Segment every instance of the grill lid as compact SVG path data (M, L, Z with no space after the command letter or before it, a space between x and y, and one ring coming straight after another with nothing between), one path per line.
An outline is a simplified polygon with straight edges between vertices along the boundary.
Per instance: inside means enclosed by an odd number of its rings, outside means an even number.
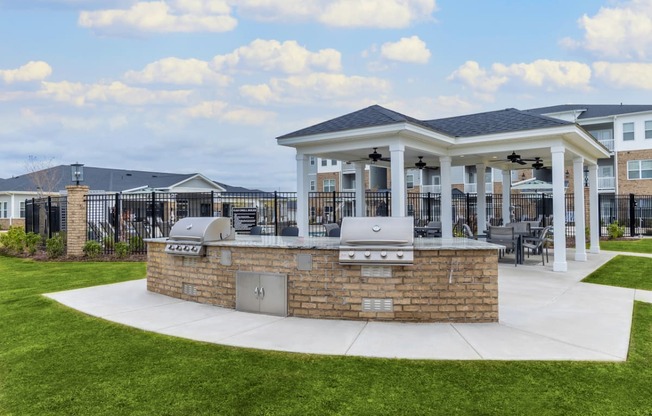
M169 241L199 244L203 244L216 241L225 240L231 240L235 238L235 233L231 225L231 219L227 217L187 217L177 221L170 230Z
M340 240L340 245L355 246L413 246L414 238L413 217L344 217L342 221Z

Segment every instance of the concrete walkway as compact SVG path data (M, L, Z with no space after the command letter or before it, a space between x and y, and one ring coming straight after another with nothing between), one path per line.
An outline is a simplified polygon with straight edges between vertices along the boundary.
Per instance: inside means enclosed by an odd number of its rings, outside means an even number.
M634 299L652 302L652 292L582 283L581 279L619 253L605 252L599 254L590 254L587 262L568 261L568 273L556 273L547 265L527 265L516 267L511 264L499 264L499 294L500 322L485 324L424 324L322 320L252 314L180 300L148 292L145 279L50 294L46 296L85 313L141 329L201 341L241 347L305 353L414 359L495 360L576 360L621 361L627 357ZM569 251L567 259L574 259L574 252Z

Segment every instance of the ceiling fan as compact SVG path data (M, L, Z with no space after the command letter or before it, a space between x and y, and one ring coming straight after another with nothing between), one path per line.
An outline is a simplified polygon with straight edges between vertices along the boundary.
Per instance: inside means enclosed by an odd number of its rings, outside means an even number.
M532 167L537 170L538 170L544 167L544 165L540 157L535 157L535 163L532 164Z
M415 168L416 167L420 170L422 170L427 167L428 169L435 170L439 169L439 167L437 166L427 166L427 165L423 160L423 156L418 156L418 160L419 159L415 164Z
M382 154L381 154L377 152L377 148L373 148L374 151L368 155L369 159L374 163L378 162L379 160L382 161L390 161L390 158L388 157L383 157Z
M536 169L543 167L540 157L535 157L534 159L528 158L522 158L521 155L517 154L513 151L510 155L507 156L505 160L510 162L512 163L516 163L520 165L526 165L528 161L529 162L535 162L536 165L541 165L537 168L533 165Z

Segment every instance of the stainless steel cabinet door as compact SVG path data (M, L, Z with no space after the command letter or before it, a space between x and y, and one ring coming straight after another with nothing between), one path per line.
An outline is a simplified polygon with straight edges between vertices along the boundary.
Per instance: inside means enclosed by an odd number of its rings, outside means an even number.
M258 292L260 287L260 273L242 272L236 272L236 310L241 311L258 313L260 309Z
M286 275L277 274L261 273L260 276L260 287L262 292L260 298L260 313L283 316L287 316L287 279Z

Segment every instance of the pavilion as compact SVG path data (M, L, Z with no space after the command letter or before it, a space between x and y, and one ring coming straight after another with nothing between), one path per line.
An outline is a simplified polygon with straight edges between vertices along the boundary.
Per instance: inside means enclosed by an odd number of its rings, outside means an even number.
M278 137L278 145L296 148L297 172L297 223L301 235L307 235L309 222L308 207L309 184L308 175L310 156L346 161L354 164L356 181L356 215L364 215L364 170L366 164L375 163L389 166L391 170L391 216L406 216L406 182L404 170L421 160L431 167L440 167L441 189L451 189L451 166L476 165L478 213L486 213L485 171L487 166L501 170L503 182L503 218L509 218L510 192L511 170L523 167L507 157L516 154L522 159L538 160L552 170L552 184L555 252L553 271L567 271L565 227L565 168L572 166L574 188L576 261L586 261L584 207L584 167L588 167L589 193L590 253L599 253L597 171L597 159L610 157L608 150L580 126L574 123L511 109L433 120L419 120L376 105ZM453 218L451 192L441 192L441 218ZM442 221L442 239L453 239L453 221ZM484 215L478 215L478 230L486 229L487 220ZM381 155L370 160L372 151Z

